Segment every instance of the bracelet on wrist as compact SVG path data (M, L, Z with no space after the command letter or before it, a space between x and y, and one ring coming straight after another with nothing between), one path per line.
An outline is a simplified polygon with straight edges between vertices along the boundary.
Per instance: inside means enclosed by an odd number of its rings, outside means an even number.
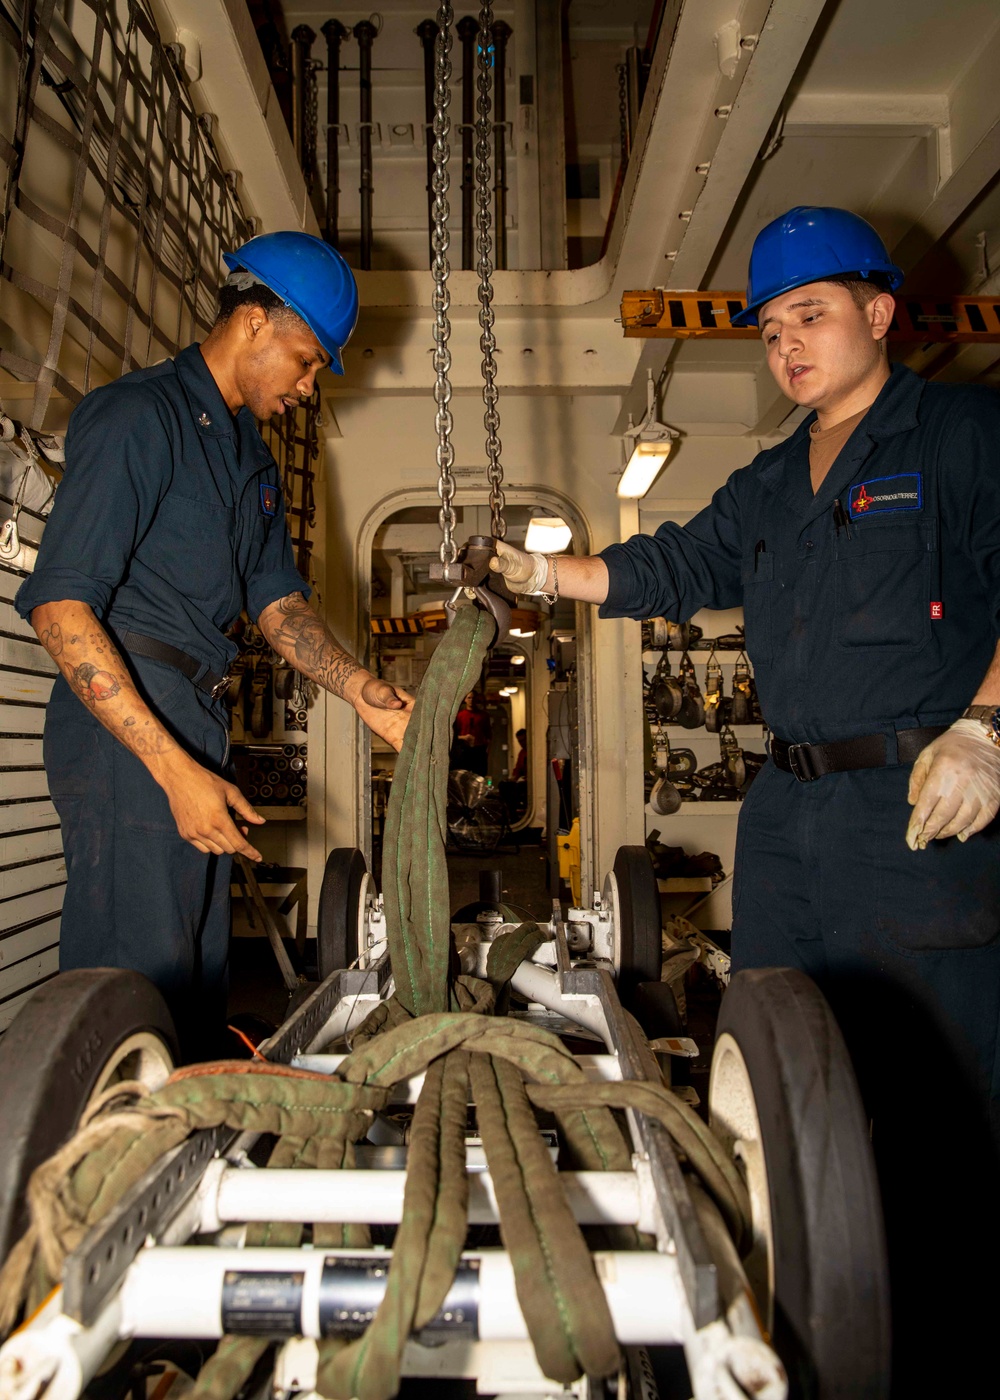
M557 564L557 556L553 555L548 557L552 572L552 578L553 582L551 595L543 590L539 595L551 605L553 605L558 601L559 595Z

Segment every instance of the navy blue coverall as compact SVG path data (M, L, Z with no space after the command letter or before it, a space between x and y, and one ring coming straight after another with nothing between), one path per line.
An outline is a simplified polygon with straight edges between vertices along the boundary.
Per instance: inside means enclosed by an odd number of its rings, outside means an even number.
M950 1106L970 1154L989 1150L979 1132L984 1104L991 1105L994 1133L1000 1123L1000 820L964 844L952 838L912 853L905 843L909 767L895 764L897 730L950 724L973 699L1000 638L1000 396L985 387L932 385L898 365L813 495L808 461L810 416L790 438L732 475L706 508L684 527L671 523L603 551L611 586L601 616L685 620L702 608L744 607L747 643L764 715L773 734L788 742L822 743L876 733L887 736L889 766L802 781L767 762L747 794L738 824L732 940L734 969L768 966L800 967L823 987L845 1029L881 1150L890 1236L915 1227L914 1214L931 1203L918 1200L916 1161L928 1164L927 1139L939 1143ZM952 1135L937 1189L963 1153Z
M269 604L294 592L311 592L294 567L278 468L247 408L232 416L196 344L169 361L128 375L87 395L72 415L66 445L66 471L44 534L36 570L19 591L15 605L26 619L42 603L73 599L89 604L112 636L130 630L165 642L203 663L206 670L222 675L238 649L224 634L244 607L254 621ZM138 759L111 735L60 676L54 687L46 715L44 757L51 794L61 820L68 875L60 938L60 969L112 965L142 971L164 992L188 1047L218 1028L224 1009L228 950L230 857L203 854L179 836L165 794ZM139 688L152 710L199 763L221 775L228 769L229 735L227 709L170 665L122 651Z

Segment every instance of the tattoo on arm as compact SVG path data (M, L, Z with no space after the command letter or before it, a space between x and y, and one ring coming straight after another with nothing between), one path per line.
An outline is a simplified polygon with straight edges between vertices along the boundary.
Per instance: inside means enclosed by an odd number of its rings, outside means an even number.
M59 623L52 623L52 625L41 632L40 641L54 659L63 652L64 641ZM75 637L70 640L76 641L80 639Z
M276 601L263 629L270 645L301 672L334 694L343 697L346 684L363 667L338 644L326 625L309 606L302 594L294 594Z
M91 710L109 732L141 759L147 761L181 747L148 706L137 690L128 667L113 642L88 605L68 600L33 610L32 621L39 638L76 695Z
M127 744L137 756L158 755L166 752L176 747L174 742L167 733L159 729L154 729L147 724L146 728L151 729L149 733L138 731L128 737Z
M89 662L84 662L75 667L72 674L78 692L87 703L92 704L112 698L120 692L120 684L110 672L101 669Z

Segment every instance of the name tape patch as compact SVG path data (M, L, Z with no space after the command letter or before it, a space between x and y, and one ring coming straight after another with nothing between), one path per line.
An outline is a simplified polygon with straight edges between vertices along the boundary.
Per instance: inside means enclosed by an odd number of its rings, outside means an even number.
M260 484L260 513L269 517L274 517L277 511L279 496L278 487L268 484Z
M872 480L850 488L849 506L851 519L857 519L872 513L918 510L922 509L922 473L908 473Z

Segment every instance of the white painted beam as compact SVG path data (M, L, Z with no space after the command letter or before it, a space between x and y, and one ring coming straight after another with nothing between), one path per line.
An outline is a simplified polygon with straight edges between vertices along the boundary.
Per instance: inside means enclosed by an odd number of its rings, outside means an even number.
M320 233L296 155L245 2L234 0L155 0L157 22L164 42L184 42L187 61L200 76L190 86L197 110L212 113L217 117L216 139L225 160L242 175L242 193L251 211L260 219L263 232L294 228Z
M952 89L949 110L949 142L950 172L918 214L912 226L891 250L895 259L909 274L1000 172L1000 85L996 80L1000 57L1000 28L999 24L991 36L980 48L973 62Z
M691 216L679 225L675 189L663 201L664 229L683 228L672 257L662 260L663 282L671 288L697 288L703 286L736 204L815 27L825 7L825 0L774 0L759 26L760 37L748 61L737 69L730 113L724 122L717 117L715 126L697 147L698 168L707 165L700 191L692 194L695 160L691 161L681 193L689 197ZM643 410L647 368L658 378L676 352L677 342L644 341L631 388L624 398L615 431L623 431L630 412L637 421ZM746 5L740 15L745 32L753 32L754 12ZM632 285L656 285L661 279L655 277ZM717 103L725 97L724 89L716 87ZM717 139L713 150L704 143ZM678 30L679 43L684 22L683 18Z
M705 277L739 197L824 8L826 0L773 0L759 39L717 145L701 194L696 201L665 283L672 288L699 288Z
M950 119L949 99L946 93L897 94L893 93L826 93L800 92L789 105L785 116L784 129L823 127L852 128L869 127L919 131L948 126Z

